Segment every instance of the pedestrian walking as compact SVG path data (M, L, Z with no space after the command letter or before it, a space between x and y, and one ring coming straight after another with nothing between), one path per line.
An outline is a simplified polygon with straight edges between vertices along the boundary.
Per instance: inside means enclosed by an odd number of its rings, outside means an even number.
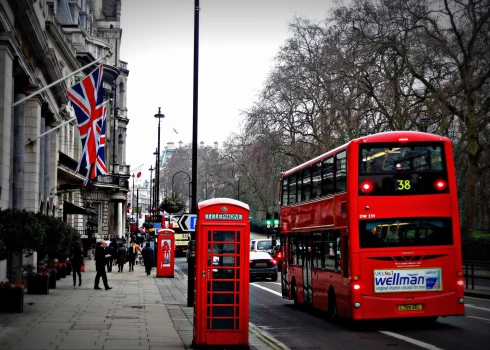
M141 254L142 253L142 249L134 242L131 242L130 246L128 249L128 257L129 267L129 271L134 271L134 267L136 259L138 252Z
M94 285L94 289L98 290L100 289L99 284L100 278L102 278L105 288L105 290L109 290L113 287L109 287L107 279L106 268L107 260L111 259L111 254L106 254L105 249L108 246L104 240L100 240L98 245L96 246L95 257L96 269L97 273L95 279Z
M119 243L119 247L117 252L117 256L118 272L123 272L123 268L126 261L126 257L127 251L123 244L124 243Z
M84 262L83 259L83 250L81 241L77 241L72 250L72 253L70 259L72 268L73 276L73 285L75 288L76 284L76 276L78 275L79 282L79 286L81 286L82 282L81 275L81 268Z
M112 267L114 264L113 262L116 258L117 260L117 251L118 247L115 238L113 238L110 243L105 249L105 253L111 255L111 258L107 260L107 272L112 272Z
M148 241L144 249L143 247L142 254L144 261L145 266L146 274L149 275L151 274L151 270L154 264L154 252L152 248L151 249L150 244Z

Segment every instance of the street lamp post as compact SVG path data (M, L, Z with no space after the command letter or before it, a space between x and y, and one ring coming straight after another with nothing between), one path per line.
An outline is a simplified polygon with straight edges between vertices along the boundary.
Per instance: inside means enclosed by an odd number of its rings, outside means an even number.
M155 176L154 180L155 184L153 190L153 196L154 206L155 208L154 213L155 217L158 212L158 208L157 208L159 204L157 201L157 186L158 168L159 162L158 151L158 147L153 154L156 157L155 162Z
M133 172L132 176L133 180L133 186L131 202L132 217L132 221L134 221L134 180L135 176Z
M160 153L161 155L160 148L160 125L161 119L165 117L161 112L161 107L158 107L158 113L153 116L158 119L158 145L157 149L158 155L157 154L158 159L157 163L159 164L155 170L156 172L156 200L157 206L159 203L159 196L160 166Z
M150 184L149 199L149 203L150 209L149 207L150 217L154 218L153 217L153 213L152 196L152 174L153 170L155 170L151 165L149 169L150 173Z
M137 209L136 214L136 225L138 231L139 228L139 214L138 209ZM136 204L137 202L136 208L138 208L139 208L139 188L137 188L137 197L136 197L137 199Z
M199 17L200 5L199 0L194 0L194 49L193 72L193 128L192 151L192 199L190 213L197 214L197 150L198 128L198 78L199 44ZM194 289L195 267L195 255L190 253L188 261L188 293L187 306L190 307L194 306ZM194 231L191 231L191 240L196 244L197 237Z
M434 122L429 116L423 115L421 116L420 116L418 120L417 119L418 124L422 126L424 132L427 132L429 125L434 123Z

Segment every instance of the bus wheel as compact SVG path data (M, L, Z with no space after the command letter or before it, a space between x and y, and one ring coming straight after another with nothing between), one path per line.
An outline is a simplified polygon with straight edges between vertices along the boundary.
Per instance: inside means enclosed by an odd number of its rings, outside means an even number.
M328 316L329 320L333 322L337 321L338 316L337 313L337 306L335 294L333 291L330 291L328 295Z

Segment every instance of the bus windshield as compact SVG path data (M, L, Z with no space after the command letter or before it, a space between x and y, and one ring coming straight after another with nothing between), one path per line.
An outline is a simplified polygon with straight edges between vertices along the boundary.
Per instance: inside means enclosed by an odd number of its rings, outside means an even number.
M391 196L448 193L446 168L442 143L402 145L398 143L390 144L360 145L359 196Z
M402 219L380 219L372 221L360 221L359 226L359 230L360 248L399 247L430 246L449 245L453 245L453 235L451 222L451 218L404 218Z
M388 173L404 171L412 171L416 172L429 171L444 171L444 162L442 150L442 145L437 143L423 146L411 146L413 145L401 146L400 144L386 145L365 145L361 146L361 174L371 174Z

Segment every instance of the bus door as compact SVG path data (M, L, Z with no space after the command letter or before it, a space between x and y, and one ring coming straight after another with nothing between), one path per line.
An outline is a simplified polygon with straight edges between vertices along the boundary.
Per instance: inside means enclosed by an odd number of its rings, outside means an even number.
M281 277L282 297L288 297L289 295L288 273L289 259L292 253L291 251L291 243L289 239L288 240L289 236L281 235L280 238L280 243L283 255L283 259L281 269Z
M304 303L307 304L312 304L312 279L311 258L312 254L311 253L312 248L311 243L311 239L309 235L304 237L302 249L303 255L303 281Z

